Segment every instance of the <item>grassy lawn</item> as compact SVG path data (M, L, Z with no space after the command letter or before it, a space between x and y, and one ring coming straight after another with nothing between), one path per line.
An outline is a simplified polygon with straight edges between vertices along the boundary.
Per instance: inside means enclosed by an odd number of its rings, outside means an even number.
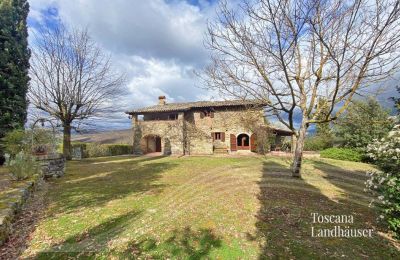
M211 258L216 259L297 258L318 258L333 257L364 258L369 257L378 259L399 258L400 254L390 242L381 233L373 209L368 206L370 198L363 192L365 173L371 167L365 164L319 159L305 161L303 180L291 178L286 159L279 158L245 157L239 158L223 157L137 157L111 157L69 162L66 176L51 182L47 195L48 205L44 217L38 224L22 257L31 257L61 259L71 257L92 257L97 259L122 258ZM348 224L353 228L374 228L373 238L311 238L311 226L322 227L311 223L313 212L323 214L354 215L354 224Z

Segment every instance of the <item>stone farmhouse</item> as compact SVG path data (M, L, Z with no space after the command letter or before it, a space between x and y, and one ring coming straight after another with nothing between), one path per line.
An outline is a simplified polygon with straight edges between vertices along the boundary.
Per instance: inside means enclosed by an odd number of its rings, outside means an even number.
M136 154L157 153L179 155L224 153L234 153L238 151L257 152L257 138L256 129L268 128L264 115L264 110L265 104L254 101L242 100L220 101L205 101L182 103L167 103L165 96L160 96L158 104L153 106L146 107L132 111L126 112L132 119L133 140L134 152ZM290 136L292 132L278 129L273 129L276 137L286 136Z

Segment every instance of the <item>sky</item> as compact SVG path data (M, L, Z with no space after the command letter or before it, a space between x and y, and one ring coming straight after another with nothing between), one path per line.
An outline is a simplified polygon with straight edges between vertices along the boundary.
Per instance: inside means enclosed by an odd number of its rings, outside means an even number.
M95 129L99 131L130 128L130 121L124 112L132 109L156 104L159 96L163 95L167 97L167 102L178 102L221 99L220 97L201 88L201 82L193 71L200 71L209 62L209 55L203 44L208 19L212 20L216 14L217 0L68 0L30 0L30 13L28 19L28 23L31 32L40 25L52 25L60 20L71 28L87 28L94 41L102 47L105 52L111 55L114 67L126 75L127 79L127 94L113 103L117 111L107 118L95 119L91 121L89 129ZM382 102L389 106L388 97L396 93L394 89L377 97Z
M219 99L199 86L199 79L195 76L194 71L200 71L207 63L209 56L203 44L204 35L208 19L212 19L215 14L216 0L189 0L185 1L171 0L67 0L30 0L30 11L28 22L31 32L41 24L51 25L60 20L71 28L87 28L94 41L102 47L105 52L111 55L114 67L126 75L128 94L114 103L114 107L118 108L119 112L115 112L112 117L92 121L97 130L130 128L130 121L124 111L140 107L157 104L159 95L165 95L168 102L176 102Z

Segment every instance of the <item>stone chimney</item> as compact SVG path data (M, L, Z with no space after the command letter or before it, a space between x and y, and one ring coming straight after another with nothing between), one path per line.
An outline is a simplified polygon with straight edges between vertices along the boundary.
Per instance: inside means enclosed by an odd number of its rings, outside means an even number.
M166 97L164 96L159 96L159 105L165 105L166 103Z

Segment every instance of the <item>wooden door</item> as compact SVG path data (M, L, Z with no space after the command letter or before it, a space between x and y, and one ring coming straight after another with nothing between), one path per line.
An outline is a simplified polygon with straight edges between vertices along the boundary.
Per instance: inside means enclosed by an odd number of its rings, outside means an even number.
M256 135L257 134L252 134L250 138L250 142L251 150L252 152L256 152L257 150Z
M237 151L237 147L236 136L234 134L230 134L230 143L231 151Z
M161 138L159 137L155 137L156 148L156 152L161 152Z

